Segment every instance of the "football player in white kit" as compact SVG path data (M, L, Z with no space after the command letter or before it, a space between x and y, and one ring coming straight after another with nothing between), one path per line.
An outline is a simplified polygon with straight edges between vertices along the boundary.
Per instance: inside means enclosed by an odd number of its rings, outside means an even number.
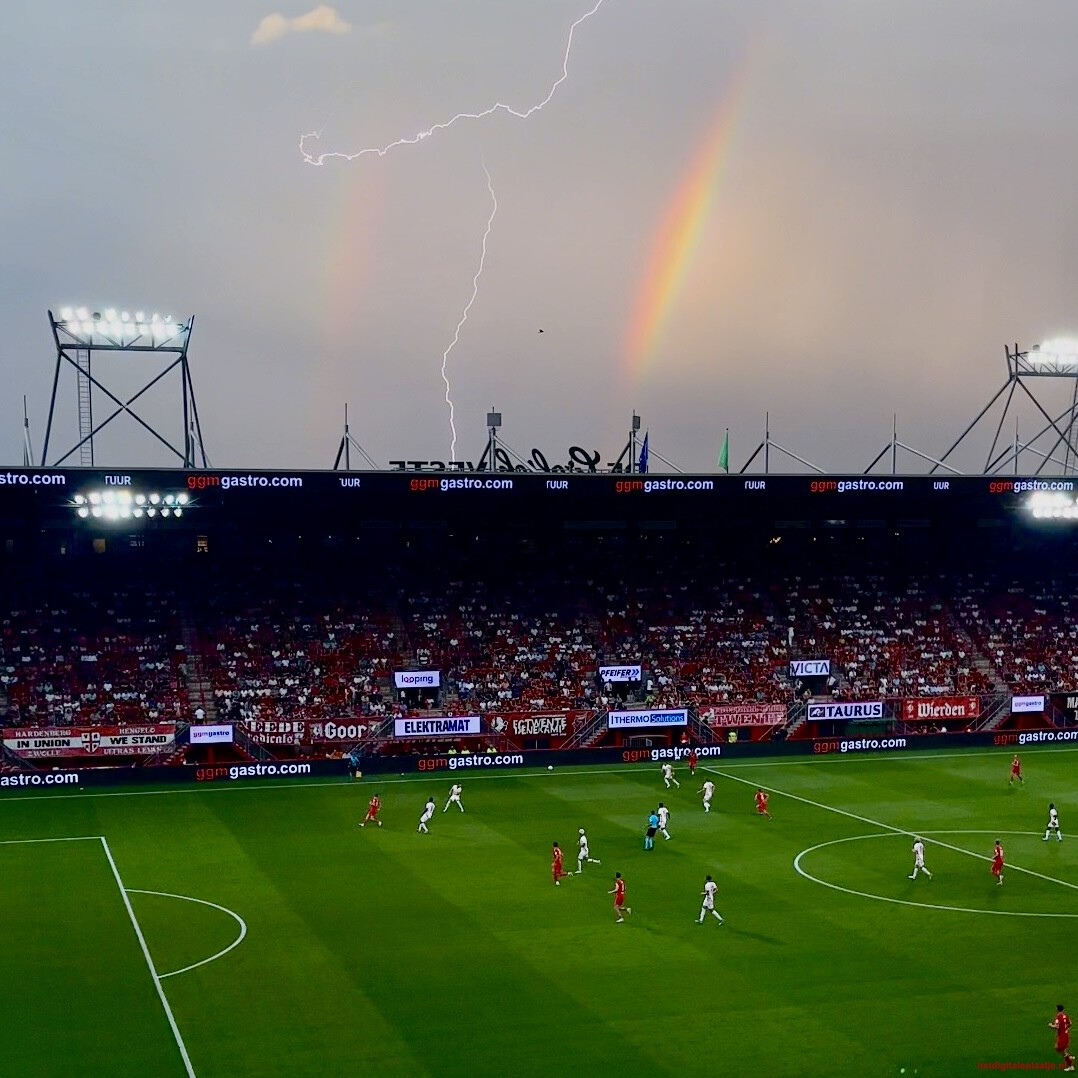
M1054 831L1058 842L1063 840L1061 829L1057 811L1053 803L1049 805L1049 816L1044 837L1044 841L1048 841L1050 833Z
M707 875L703 891L702 890L703 901L698 923L703 924L709 911L718 921L721 926L725 922L720 914L714 909L714 903L717 886L711 875Z
M674 777L672 764L664 763L661 768L661 772L663 777L666 788L670 788L672 783L675 787L680 788L680 782Z
M432 818L436 808L436 804L432 795L426 803L422 814L419 821L418 828L418 833L430 833L427 824Z
M656 811L659 819L659 829L663 834L665 839L669 841L670 837L668 830L669 809L664 804L660 802Z
M703 795L703 808L706 813L710 813L711 802L714 792L714 783L708 779L703 785L699 792Z
M919 837L915 836L915 841L913 845L912 850L914 857L914 865L912 874L909 875L908 879L915 879L919 871L922 872L930 879L934 876L927 868L924 861L924 847L923 840Z
M461 812L465 811L461 802L460 797L463 788L458 784L453 784L450 790L448 799L442 812L446 812L451 803L456 803Z
M584 863L591 863L600 864L602 861L590 857L588 839L584 828L579 828L578 855L578 869L576 874L582 874Z

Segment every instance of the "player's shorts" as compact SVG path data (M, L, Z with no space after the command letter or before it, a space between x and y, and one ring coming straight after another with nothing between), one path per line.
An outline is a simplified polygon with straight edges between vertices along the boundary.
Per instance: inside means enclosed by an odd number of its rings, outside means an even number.
M649 826L646 833L648 837L654 837L656 833L657 829L656 827L651 827Z
M710 796L705 796L703 799L703 803L706 805L711 803L712 797Z
M614 904L615 908L621 908L624 904L624 895L617 895L614 900Z
M1003 867L1002 865L993 864L991 867L992 874L997 876L1001 874Z
M582 861L588 859L590 855L590 851L586 848L582 848L578 855L578 861Z
M759 814L767 814L767 806L764 804L757 804L756 809Z
M702 905L704 909L709 910L714 910L714 900L711 898L705 898Z
M923 857L916 857L915 860L915 867L924 868L925 862Z
M1058 830L1060 825L1058 821L1049 821L1046 826L1046 829L1051 830Z
M1070 1034L1067 1032L1057 1036L1055 1050L1060 1053L1066 1052L1069 1046L1070 1040Z

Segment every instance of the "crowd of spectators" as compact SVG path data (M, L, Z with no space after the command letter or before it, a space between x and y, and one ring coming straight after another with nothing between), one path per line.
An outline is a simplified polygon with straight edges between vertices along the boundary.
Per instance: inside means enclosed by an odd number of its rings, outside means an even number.
M1078 632L1071 611L1074 580L1068 575L1010 578L987 571L946 573L869 566L856 573L841 565L810 572L722 563L688 545L596 543L578 547L514 548L470 558L462 551L436 570L415 556L354 573L324 566L294 566L286 574L253 565L247 573L207 577L182 591L91 579L72 590L29 579L0 587L0 699L6 725L86 725L190 719L195 713L187 685L196 666L221 721L369 718L376 722L410 708L461 713L538 712L645 704L655 707L790 702L810 690L787 675L793 658L830 658L831 678L820 691L845 700L978 694L1005 688L1018 693L1078 688ZM440 669L441 689L402 704L391 680L397 669ZM640 684L606 684L596 675L600 665L642 664Z

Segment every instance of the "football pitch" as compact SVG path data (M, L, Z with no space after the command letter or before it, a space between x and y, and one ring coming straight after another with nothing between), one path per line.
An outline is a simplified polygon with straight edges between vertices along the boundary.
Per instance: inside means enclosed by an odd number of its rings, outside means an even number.
M1064 829L1078 820L1073 750L1024 751L1025 787L1008 787L1010 751L704 763L694 779L678 764L679 789L664 789L658 763L641 768L473 772L304 783L0 796L0 873L4 926L0 957L3 1071L20 1077L83 1076L544 1075L558 1070L590 1075L963 1075L1000 1063L1055 1061L1050 1021L1059 1002L1078 1012L1074 962L1078 924L1078 838L1043 842L1048 802L1056 803ZM578 828L586 828L596 863L554 887L550 870L551 843L558 840L575 871ZM662 800L670 808L670 839L643 850L647 815ZM716 906L726 921L697 923L706 873L719 883ZM632 915L615 924L610 892L615 871L623 873ZM930 878L911 879L913 834L924 837ZM1005 884L997 887L988 868L996 838L1006 850ZM381 794L383 828L356 826L375 792ZM438 805L427 836L415 830L423 803L432 793ZM452 780L462 783L465 812L442 810ZM771 822L754 811L755 787L770 789ZM711 813L704 814L698 790L706 778L717 784Z

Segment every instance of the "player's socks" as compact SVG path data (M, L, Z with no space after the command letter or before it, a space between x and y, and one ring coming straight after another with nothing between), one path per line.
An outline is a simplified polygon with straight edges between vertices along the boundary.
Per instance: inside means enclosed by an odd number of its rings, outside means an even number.
M712 913L716 918L721 925L723 923L723 919L720 914L716 911L712 910Z

